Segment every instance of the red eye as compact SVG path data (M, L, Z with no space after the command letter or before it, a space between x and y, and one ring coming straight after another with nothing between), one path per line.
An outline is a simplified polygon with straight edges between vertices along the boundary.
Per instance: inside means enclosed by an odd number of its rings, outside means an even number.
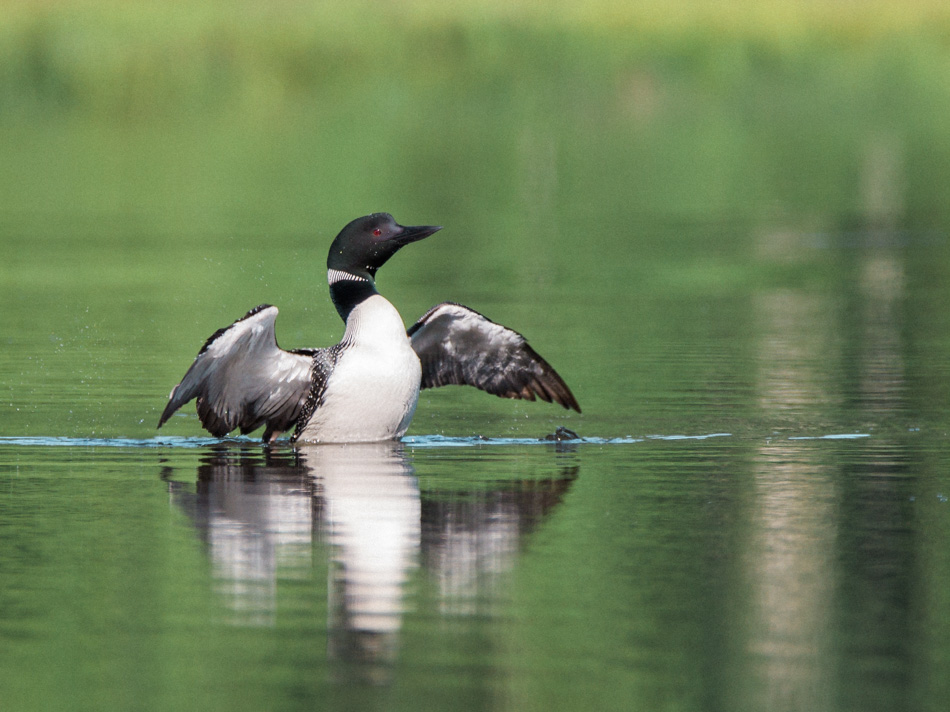
M373 235L379 237L377 236L381 236L382 232L381 229L377 228L376 227L373 231Z

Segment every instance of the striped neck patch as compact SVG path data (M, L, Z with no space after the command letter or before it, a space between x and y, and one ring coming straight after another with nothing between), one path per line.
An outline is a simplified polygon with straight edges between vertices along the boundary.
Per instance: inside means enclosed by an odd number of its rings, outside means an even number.
M332 269L328 269L327 278L330 286L342 281L369 282L367 278L355 275L349 272Z

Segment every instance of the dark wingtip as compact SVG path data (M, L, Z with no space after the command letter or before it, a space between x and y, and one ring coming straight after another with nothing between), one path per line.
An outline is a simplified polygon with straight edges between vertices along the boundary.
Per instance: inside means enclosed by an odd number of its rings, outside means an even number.
M572 409L581 414L581 409L575 397L570 389L564 381L558 376L558 384L560 387L560 391L556 402L560 403L565 409Z
M557 371L535 351L527 347L542 366L543 378L536 382L536 390L543 399L556 403L567 409L572 409L581 414L581 409L575 397L566 383Z
M559 391L552 393L552 401L560 405L564 408L569 410L572 409L580 413L580 407L573 395L565 385L563 389L559 389Z
M568 387L561 381L561 386L563 386L562 392L558 393L555 401L566 409L574 409L578 414L582 412L580 407L576 399Z
M180 406L174 403L174 396L179 386L176 386L172 391L169 397L169 401L166 405L161 415L156 429L160 429L165 422L169 419Z

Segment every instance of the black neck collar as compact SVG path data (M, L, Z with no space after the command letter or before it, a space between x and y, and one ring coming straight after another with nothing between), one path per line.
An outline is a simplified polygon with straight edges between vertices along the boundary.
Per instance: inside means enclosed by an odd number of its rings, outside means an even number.
M331 300L345 323L351 311L360 303L366 299L378 293L372 278L330 268L328 272L328 278Z

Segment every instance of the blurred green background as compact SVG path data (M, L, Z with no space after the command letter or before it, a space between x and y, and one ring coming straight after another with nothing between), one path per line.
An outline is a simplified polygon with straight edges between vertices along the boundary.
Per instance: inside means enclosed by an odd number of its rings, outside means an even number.
M0 21L0 120L3 124L2 210L6 213L138 215L175 232L184 225L239 228L336 226L349 216L382 204L407 212L459 213L491 232L518 224L520 240L561 244L551 225L596 226L595 233L618 228L645 212L693 219L813 215L819 224L831 214L901 211L932 221L946 218L941 186L949 144L943 125L950 96L950 11L941 2L642 2L638 3L426 2L20 2L5 0ZM864 171L887 160L900 161L907 205L876 201ZM572 202L583 191L584 215Z
M950 219L950 10L941 2L474 2L5 2L0 15L0 268L7 352L0 368L11 406L0 425L17 435L77 430L126 436L150 434L163 398L207 335L262 301L281 306L278 337L286 347L332 344L342 329L325 295L324 248L344 223L367 211L388 210L404 223L442 223L444 232L394 259L379 284L410 322L438 300L458 300L524 332L577 390L593 435L640 433L646 418L682 425L681 395L709 408L708 430L723 413L708 381L746 382L755 325L747 319L758 291L789 288L828 299L822 329L848 329L862 272L855 244L896 248L906 291L902 332L911 342L947 332L947 226ZM949 395L925 364L915 373L924 399ZM452 393L485 413L509 414L511 405ZM81 415L66 413L57 405L72 387L83 404ZM682 354L707 352L713 336L724 352L706 362Z

